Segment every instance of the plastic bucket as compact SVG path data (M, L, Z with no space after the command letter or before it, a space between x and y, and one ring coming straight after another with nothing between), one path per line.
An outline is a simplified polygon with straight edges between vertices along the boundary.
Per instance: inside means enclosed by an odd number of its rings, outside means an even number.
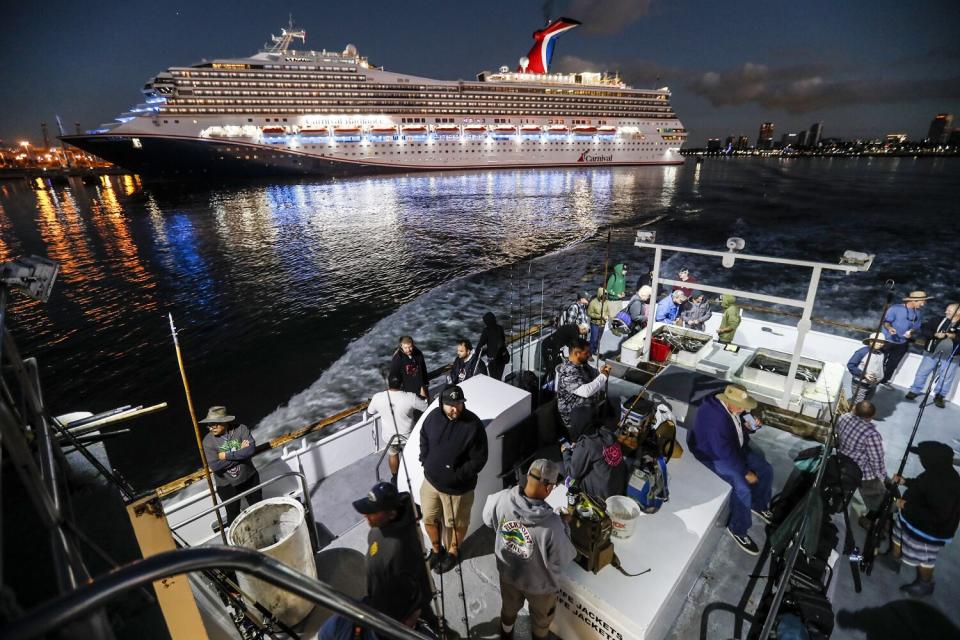
M658 339L655 338L651 340L650 359L655 362L663 362L667 360L670 354L670 345Z
M235 520L228 532L228 544L255 549L314 579L318 577L304 508L297 500L287 497L276 497L266 499L244 510ZM287 591L239 571L237 579L242 590L252 596L287 625L294 626L304 619L314 608L314 604Z
M613 527L612 536L619 539L626 539L630 537L634 531L641 512L639 507L633 499L623 496L610 496L606 501L606 506L607 514L610 518Z

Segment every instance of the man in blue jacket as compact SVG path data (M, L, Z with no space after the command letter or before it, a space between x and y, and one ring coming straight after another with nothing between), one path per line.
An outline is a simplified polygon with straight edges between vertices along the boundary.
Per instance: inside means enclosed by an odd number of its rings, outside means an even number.
M730 502L730 517L727 528L729 534L744 551L752 555L759 554L759 548L748 534L752 512L769 525L773 517L768 508L772 491L772 468L759 451L749 446L749 436L740 415L755 408L758 404L744 389L733 385L728 385L723 392L706 398L700 406L693 426L688 435L688 447L697 459L732 487Z
M923 320L921 311L929 297L924 291L913 291L907 297L903 298L903 304L890 306L883 320L882 327L886 343L884 347L884 375L879 384L887 384L894 375L897 368L909 349L910 342L915 339L915 335L921 328Z
M683 291L678 289L662 299L657 303L655 315L655 321L659 322L672 323L677 324L677 320L683 306L687 299Z

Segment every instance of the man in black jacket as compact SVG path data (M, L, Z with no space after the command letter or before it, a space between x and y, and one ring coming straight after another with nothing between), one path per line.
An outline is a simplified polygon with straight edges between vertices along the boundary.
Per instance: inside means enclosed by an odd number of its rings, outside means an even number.
M958 366L958 355L960 351L957 347L960 330L960 304L952 303L947 306L943 317L931 319L922 326L918 342L923 347L922 360L910 389L906 395L906 399L912 400L923 394L928 377L937 369L937 362L939 357L939 369L936 373L937 379L934 389L934 404L939 408L945 408L945 394L951 391Z
M415 393L428 400L428 372L423 354L415 345L413 337L404 335L400 339L398 348L393 355L389 374L391 378L396 377L402 379L402 387L404 391Z
M903 497L897 501L899 516L894 526L892 554L894 558L917 568L917 577L914 582L901 586L900 590L912 596L927 596L934 592L933 572L939 550L955 536L960 524L960 475L953 466L954 451L946 444L934 441L925 441L910 449L911 453L917 454L924 469L920 476L910 479L894 475L891 481L908 487Z
M428 560L431 568L441 573L453 568L458 562L459 543L466 537L478 476L486 463L488 454L487 440L484 425L476 415L465 408L463 390L458 386L452 386L442 391L439 409L432 410L425 418L420 432L420 460L424 470L424 479L421 489L421 503L424 525L432 546ZM444 544L441 543L441 529L444 533Z
M403 584L415 594L410 599L426 620L435 622L436 618L430 608L433 595L433 583L426 569L412 504L408 492L399 493L394 484L384 482L376 484L365 497L353 502L354 509L364 515L370 527L366 557L367 593L372 602L378 602L391 595L397 584Z
M447 376L447 382L452 385L461 383L475 375L487 375L487 368L483 361L479 358L479 350L473 351L472 345L470 341L464 338L459 338L457 345L457 356L452 363L451 368Z
M488 362L489 376L497 380L502 380L503 372L506 365L510 358L507 346L504 329L498 323L495 315L488 311L482 316L485 327L477 344L477 351L485 353Z

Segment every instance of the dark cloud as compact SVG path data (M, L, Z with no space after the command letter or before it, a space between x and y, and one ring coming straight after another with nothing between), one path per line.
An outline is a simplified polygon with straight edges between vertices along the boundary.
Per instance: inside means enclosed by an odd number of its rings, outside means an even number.
M649 12L653 0L570 0L564 10L564 14L583 23L585 29L590 32L600 34L615 34L625 29Z
M825 66L804 66L773 68L763 64L746 63L738 67L724 71L708 71L701 74L690 83L689 88L695 93L707 99L714 107L736 106L754 103L767 108L780 108L792 113L805 113L821 109L854 104L905 103L930 98L954 98L960 96L960 84L957 77L944 78L906 79L879 78L850 80L829 78L830 69Z

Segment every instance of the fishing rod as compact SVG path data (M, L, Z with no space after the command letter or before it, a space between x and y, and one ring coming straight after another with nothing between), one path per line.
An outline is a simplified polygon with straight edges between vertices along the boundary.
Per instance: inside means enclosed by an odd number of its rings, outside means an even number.
M207 484L214 507L218 506L218 497L215 490L206 454L202 442L202 438L194 407L180 347L176 328L173 321L172 313L168 313L170 327L189 412L194 431ZM226 530L219 508L214 510L223 544L227 545Z
M855 402L863 390L865 396L869 391L870 385L869 381L865 384L864 380L867 378L871 359L875 353L871 343L868 348L866 359L862 364L861 370L862 374L856 378L852 397ZM886 281L885 285L887 289L885 302L877 326L876 330L873 335L881 335L885 319L893 299L893 289L895 282L891 279Z
M459 577L460 587L460 593L463 609L463 617L461 619L465 626L467 640L471 639L472 633L469 622L468 609L465 593L465 583L462 570L461 551L459 536L457 528L458 519L457 508L457 501L451 499L451 505L453 513L454 526L452 527L454 539L458 550L455 570Z
M862 571L871 576L881 536L890 534L890 527L892 520L892 509L894 502L900 495L897 485L891 482L886 484L884 496L879 511L869 530L865 541L863 558L861 562ZM919 406L916 418L908 441L900 462L896 475L902 477L908 457L919 427L932 389L939 380L940 369L943 362L943 353L937 355L934 371L927 384L922 401ZM950 355L951 359L957 352L958 345Z
M422 514L414 505L413 490L406 458L402 452L402 446L406 440L400 433L390 392L389 371L388 367L381 367L381 375L386 386L386 394L391 417L393 424L395 441L400 448L399 458L403 468L409 496L409 505L413 514L416 530L415 538L418 540L421 556L424 562L424 568L431 585L432 599L437 607L437 628L440 638L446 638L445 621L445 608L443 582L443 577L440 573L439 605L437 601L437 593L426 557L426 552L419 529L422 521ZM442 411L442 399L440 405Z
M537 364L536 368L538 385L537 386L537 405L539 406L541 399L541 392L543 384L542 375L543 356L542 339L540 344L541 348L537 350ZM544 278L541 277L540 310L539 325L543 327L544 321L543 317L544 303Z

